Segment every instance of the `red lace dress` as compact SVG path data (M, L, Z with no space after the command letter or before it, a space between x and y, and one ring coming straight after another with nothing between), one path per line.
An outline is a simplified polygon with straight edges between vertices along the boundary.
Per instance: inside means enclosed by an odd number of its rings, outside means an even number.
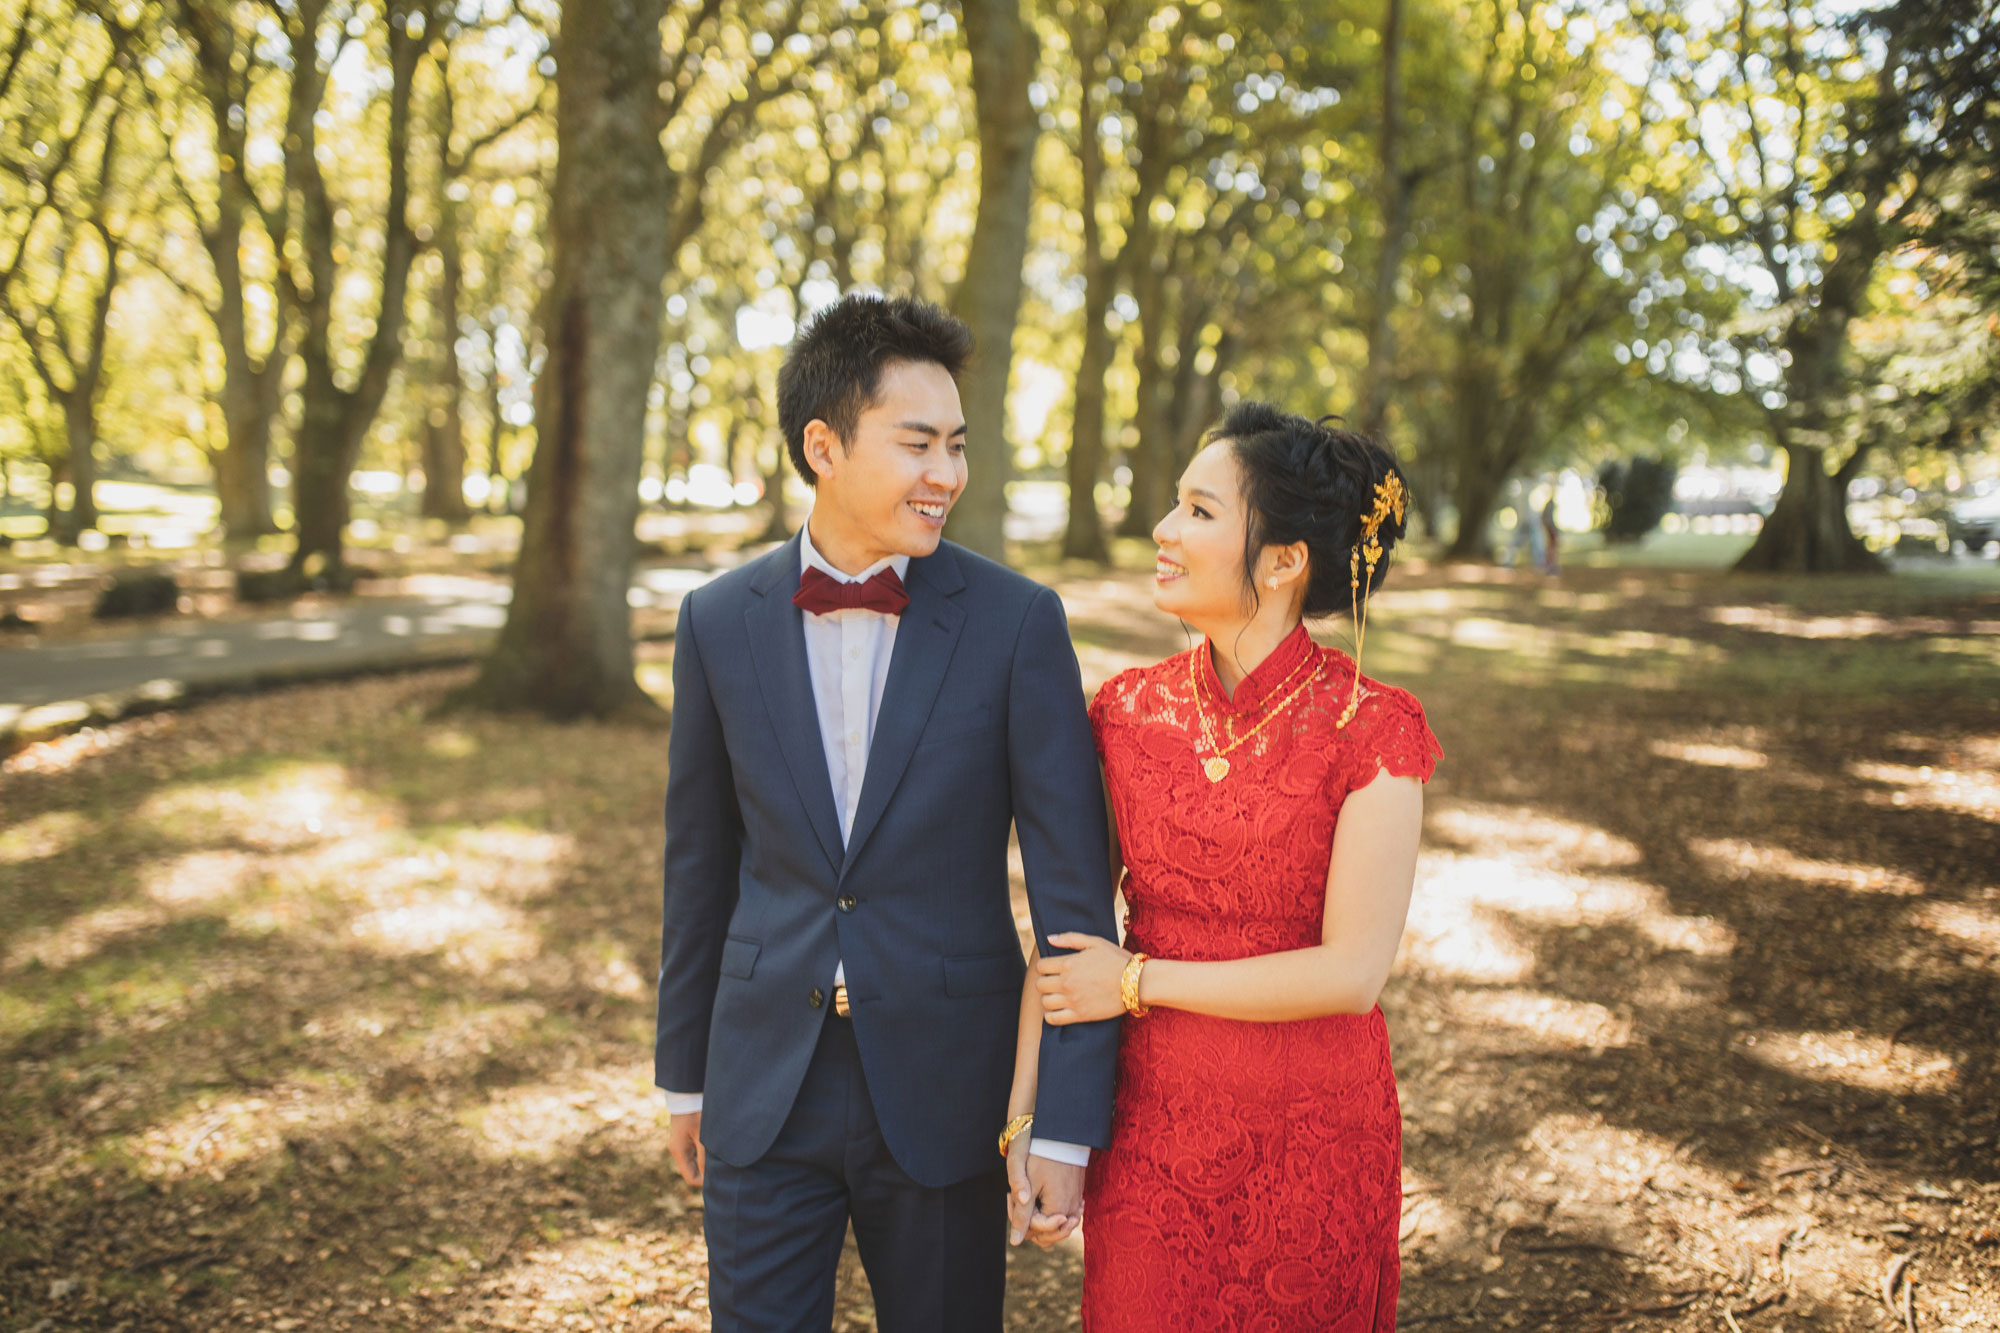
M1394 1329L1399 1281L1400 1112L1382 1012L1285 1022L1243 1022L1159 1008L1124 1025L1112 1143L1090 1161L1086 1199L1083 1325L1087 1333L1166 1330L1371 1333ZM1171 960L1229 960L1319 944L1332 839L1343 799L1382 771L1428 779L1440 750L1411 694L1363 678L1360 707L1345 729L1335 727L1356 671L1348 655L1314 644L1301 626L1241 684L1233 701L1223 694L1206 645L1108 680L1090 707L1126 867L1127 947ZM1231 771L1211 783L1192 691L1198 689L1220 746L1270 716L1264 728L1227 755Z

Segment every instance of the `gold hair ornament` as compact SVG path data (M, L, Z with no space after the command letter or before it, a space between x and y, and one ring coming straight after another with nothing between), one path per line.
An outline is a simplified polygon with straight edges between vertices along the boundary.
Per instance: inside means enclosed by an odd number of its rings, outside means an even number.
M1404 518L1407 495L1399 475L1392 472L1375 485L1372 509L1361 520L1359 537L1350 555L1351 602L1355 624L1355 671L1349 698L1336 724L1337 729L1344 729L1358 709L1362 654L1366 623L1366 597L1363 591L1362 568L1365 563L1368 584L1372 587L1375 570L1384 553L1379 534L1380 527L1391 513L1400 525Z

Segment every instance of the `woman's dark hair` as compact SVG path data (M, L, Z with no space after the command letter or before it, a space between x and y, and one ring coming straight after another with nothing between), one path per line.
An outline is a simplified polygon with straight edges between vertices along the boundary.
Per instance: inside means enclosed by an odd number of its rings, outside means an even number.
M818 480L805 456L804 435L807 424L816 419L825 421L845 446L850 446L861 413L873 404L884 367L893 362L936 363L956 380L972 354L974 340L967 325L936 305L914 298L851 294L829 305L808 320L789 351L778 375L778 420L794 468L809 486Z
M1360 537L1361 521L1374 507L1376 485L1391 475L1402 476L1393 457L1382 445L1364 435L1329 425L1330 417L1314 422L1262 402L1244 401L1233 406L1208 436L1209 442L1226 441L1238 464L1246 509L1245 578L1254 599L1256 559L1266 545L1306 544L1309 564L1302 614L1314 618L1350 608L1350 554ZM1385 554L1366 583L1370 592L1387 576L1388 552L1403 535L1404 523L1391 512L1383 518L1377 533Z

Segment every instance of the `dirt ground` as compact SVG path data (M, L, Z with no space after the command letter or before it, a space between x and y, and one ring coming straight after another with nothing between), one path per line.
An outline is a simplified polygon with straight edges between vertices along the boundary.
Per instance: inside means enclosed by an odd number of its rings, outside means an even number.
M1485 568L1400 570L1375 607L1367 669L1419 694L1443 745L1406 947L1385 997L1406 1118L1402 1325L1470 1329L2000 1329L2000 593L1919 578L1791 583L1695 573L1578 570L1552 582ZM213 702L32 746L0 769L0 1328L26 1330L662 1330L706 1327L699 1201L672 1177L650 1062L665 731L430 713L463 672L429 671ZM1068 604L1088 684L1186 645L1182 629L1150 610L1142 575L1052 572ZM1074 1328L1080 1249L1015 1255L1010 1328ZM841 1292L841 1328L871 1327L865 1280L851 1264ZM669 644L647 646L644 681L664 694Z

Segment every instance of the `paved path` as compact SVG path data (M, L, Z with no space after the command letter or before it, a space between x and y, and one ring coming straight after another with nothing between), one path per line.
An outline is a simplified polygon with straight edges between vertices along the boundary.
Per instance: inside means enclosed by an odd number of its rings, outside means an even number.
M404 579L396 592L297 605L262 617L217 621L159 621L114 637L17 645L0 636L0 731L16 725L28 711L66 702L107 698L171 698L187 691L270 675L328 673L431 655L478 652L503 624L512 589L507 583L490 579L438 575ZM658 568L636 574L631 596L634 607L674 609L687 592L714 576L711 570Z

